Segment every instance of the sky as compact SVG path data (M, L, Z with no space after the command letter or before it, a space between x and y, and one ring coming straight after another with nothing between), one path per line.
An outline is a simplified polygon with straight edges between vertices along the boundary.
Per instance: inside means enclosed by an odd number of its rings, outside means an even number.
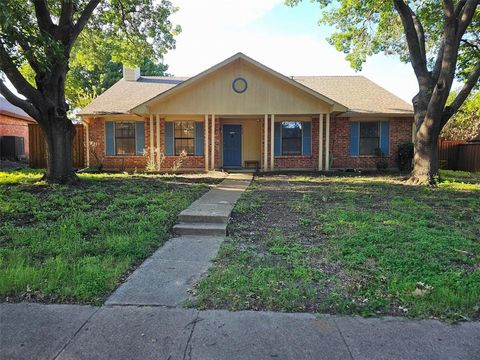
M325 39L335 30L318 24L321 14L317 4L305 0L298 6L292 8L284 5L284 0L171 0L180 9L171 18L174 24L181 24L182 32L176 39L176 48L165 55L165 61L169 66L169 73L179 76L192 76L220 62L238 52L242 52L269 67L287 76L298 75L363 75L405 100L409 102L418 91L418 86L411 65L402 63L394 56L377 55L368 59L361 72L355 72L345 60L345 54L336 51Z

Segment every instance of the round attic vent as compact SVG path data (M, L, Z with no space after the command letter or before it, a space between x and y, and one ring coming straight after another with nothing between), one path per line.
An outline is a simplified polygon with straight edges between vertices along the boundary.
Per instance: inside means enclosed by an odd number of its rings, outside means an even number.
M244 93L247 89L248 85L247 81L243 78L242 77L238 77L232 81L232 88L235 92L239 94Z

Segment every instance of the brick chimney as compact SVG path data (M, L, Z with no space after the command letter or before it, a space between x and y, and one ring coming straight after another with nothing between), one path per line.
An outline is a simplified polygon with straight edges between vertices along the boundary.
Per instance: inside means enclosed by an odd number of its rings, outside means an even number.
M123 77L125 81L137 81L140 77L140 69L139 67L135 68L134 69L123 66Z

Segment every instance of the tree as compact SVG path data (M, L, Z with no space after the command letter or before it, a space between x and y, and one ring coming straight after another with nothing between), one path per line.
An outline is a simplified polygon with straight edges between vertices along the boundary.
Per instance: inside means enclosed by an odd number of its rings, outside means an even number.
M113 62L121 62L132 67L142 63L145 58L161 58L164 53L175 46L174 35L181 29L173 26L169 19L170 15L176 10L168 0L59 0L55 1L39 0L4 0L0 9L0 69L22 97L16 95L6 86L4 78L0 79L0 93L13 104L21 108L38 122L46 137L48 151L47 170L44 178L50 182L66 183L78 181L72 166L72 145L75 129L67 114L70 108L66 98L67 75L71 65L72 54L86 64L97 61L91 54L106 54L101 49L107 49ZM29 82L20 69L28 64L33 72L33 81Z
M457 112L455 113L442 130L441 137L450 140L470 140L480 138L480 91L476 91L471 93ZM450 100L451 102L457 95L456 91L451 93Z
M339 31L327 39L338 50L347 54L346 58L354 69L360 70L367 57L379 53L399 55L401 60L411 63L418 82L419 93L412 99L416 129L414 167L408 182L415 184L435 184L438 173L437 143L441 130L458 110L473 89L477 86L480 75L480 19L479 0L316 0L323 10L322 22L336 27ZM463 82L463 86L451 103L447 103L455 77ZM288 5L297 5L301 0L286 0Z

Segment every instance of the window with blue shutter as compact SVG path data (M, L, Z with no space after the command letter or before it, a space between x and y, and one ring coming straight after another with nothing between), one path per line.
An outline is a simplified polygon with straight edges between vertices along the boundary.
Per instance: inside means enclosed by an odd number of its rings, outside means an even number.
M350 156L358 156L359 154L359 122L350 122Z
M389 122L387 121L384 121L380 122L380 148L384 156L389 154L389 142L390 138L389 127Z
M281 130L282 123L280 122L275 122L274 125L274 156L278 156L282 155L282 128Z
M311 154L311 122L303 122L303 148L302 155L306 156L310 156Z
M204 155L204 123L202 122L195 122L195 155L200 156Z
M145 128L144 123L143 121L139 121L135 123L135 134L136 150L136 154L139 155L144 155L145 153Z
M174 123L172 122L165 122L165 155L169 156L173 156L174 154Z
M115 133L114 122L110 121L105 121L105 152L107 156L111 156L115 155Z

